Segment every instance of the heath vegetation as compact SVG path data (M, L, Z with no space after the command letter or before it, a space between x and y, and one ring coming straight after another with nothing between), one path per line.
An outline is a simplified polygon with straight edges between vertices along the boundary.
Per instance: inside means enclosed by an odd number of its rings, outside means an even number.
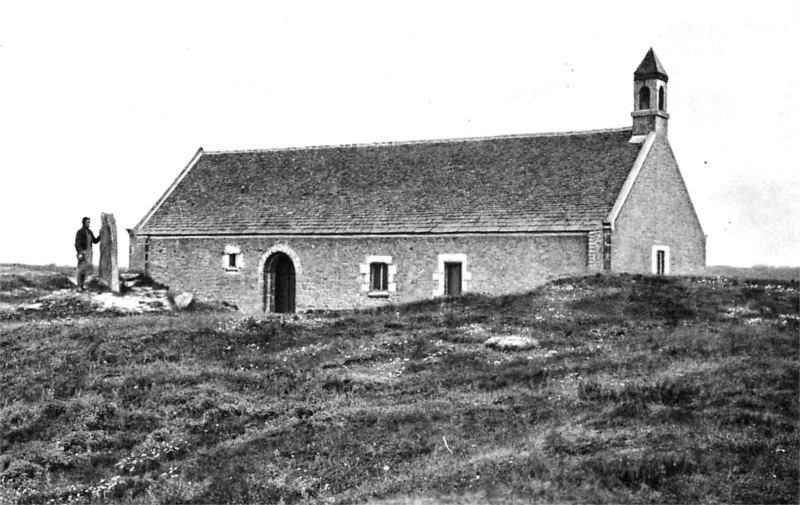
M317 313L285 318L262 318L212 310L108 317L84 312L14 316L0 323L0 504L104 503L346 503L629 502L798 503L800 440L799 295L797 282L708 278L665 278L618 275L562 279L525 294L493 298L474 295L359 312ZM2 282L7 304L22 299L21 290L60 289L60 283L38 285L28 276Z

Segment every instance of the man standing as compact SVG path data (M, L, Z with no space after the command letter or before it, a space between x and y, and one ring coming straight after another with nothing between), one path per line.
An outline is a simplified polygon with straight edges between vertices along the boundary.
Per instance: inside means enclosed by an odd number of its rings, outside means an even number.
M93 274L92 249L92 245L100 241L100 237L95 237L93 233L90 229L90 218L84 217L82 220L83 227L77 231L75 241L75 247L77 254L78 263L77 270L77 281L78 287L82 292L85 288L84 285L86 277Z

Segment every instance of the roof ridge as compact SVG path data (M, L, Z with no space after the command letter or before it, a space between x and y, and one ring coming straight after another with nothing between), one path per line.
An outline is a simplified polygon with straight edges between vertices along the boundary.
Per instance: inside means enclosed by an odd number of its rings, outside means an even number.
M451 143L520 138L554 137L559 136L586 135L602 133L614 133L632 130L632 126L624 127L573 131L533 133L525 134L515 134L488 136L417 140L401 141L392 141L365 143L318 145L281 147L256 149L232 150L221 150L217 151L209 150L204 151L204 155L235 154L303 150L339 148L391 146L402 145L416 145L440 143Z

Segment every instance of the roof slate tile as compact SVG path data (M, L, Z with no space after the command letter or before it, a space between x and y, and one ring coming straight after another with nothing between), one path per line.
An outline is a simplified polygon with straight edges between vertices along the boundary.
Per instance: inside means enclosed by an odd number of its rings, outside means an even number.
M138 232L142 234L352 234L513 232L597 229L610 211L641 147L630 143L630 128L615 130L398 143L284 149L237 152L205 152Z

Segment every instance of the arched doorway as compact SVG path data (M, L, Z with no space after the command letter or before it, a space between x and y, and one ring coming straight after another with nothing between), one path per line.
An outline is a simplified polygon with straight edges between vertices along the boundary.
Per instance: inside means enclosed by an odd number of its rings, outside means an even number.
M288 255L282 252L276 252L267 259L264 271L264 303L265 311L275 313L293 313L295 310L296 275L294 263Z

